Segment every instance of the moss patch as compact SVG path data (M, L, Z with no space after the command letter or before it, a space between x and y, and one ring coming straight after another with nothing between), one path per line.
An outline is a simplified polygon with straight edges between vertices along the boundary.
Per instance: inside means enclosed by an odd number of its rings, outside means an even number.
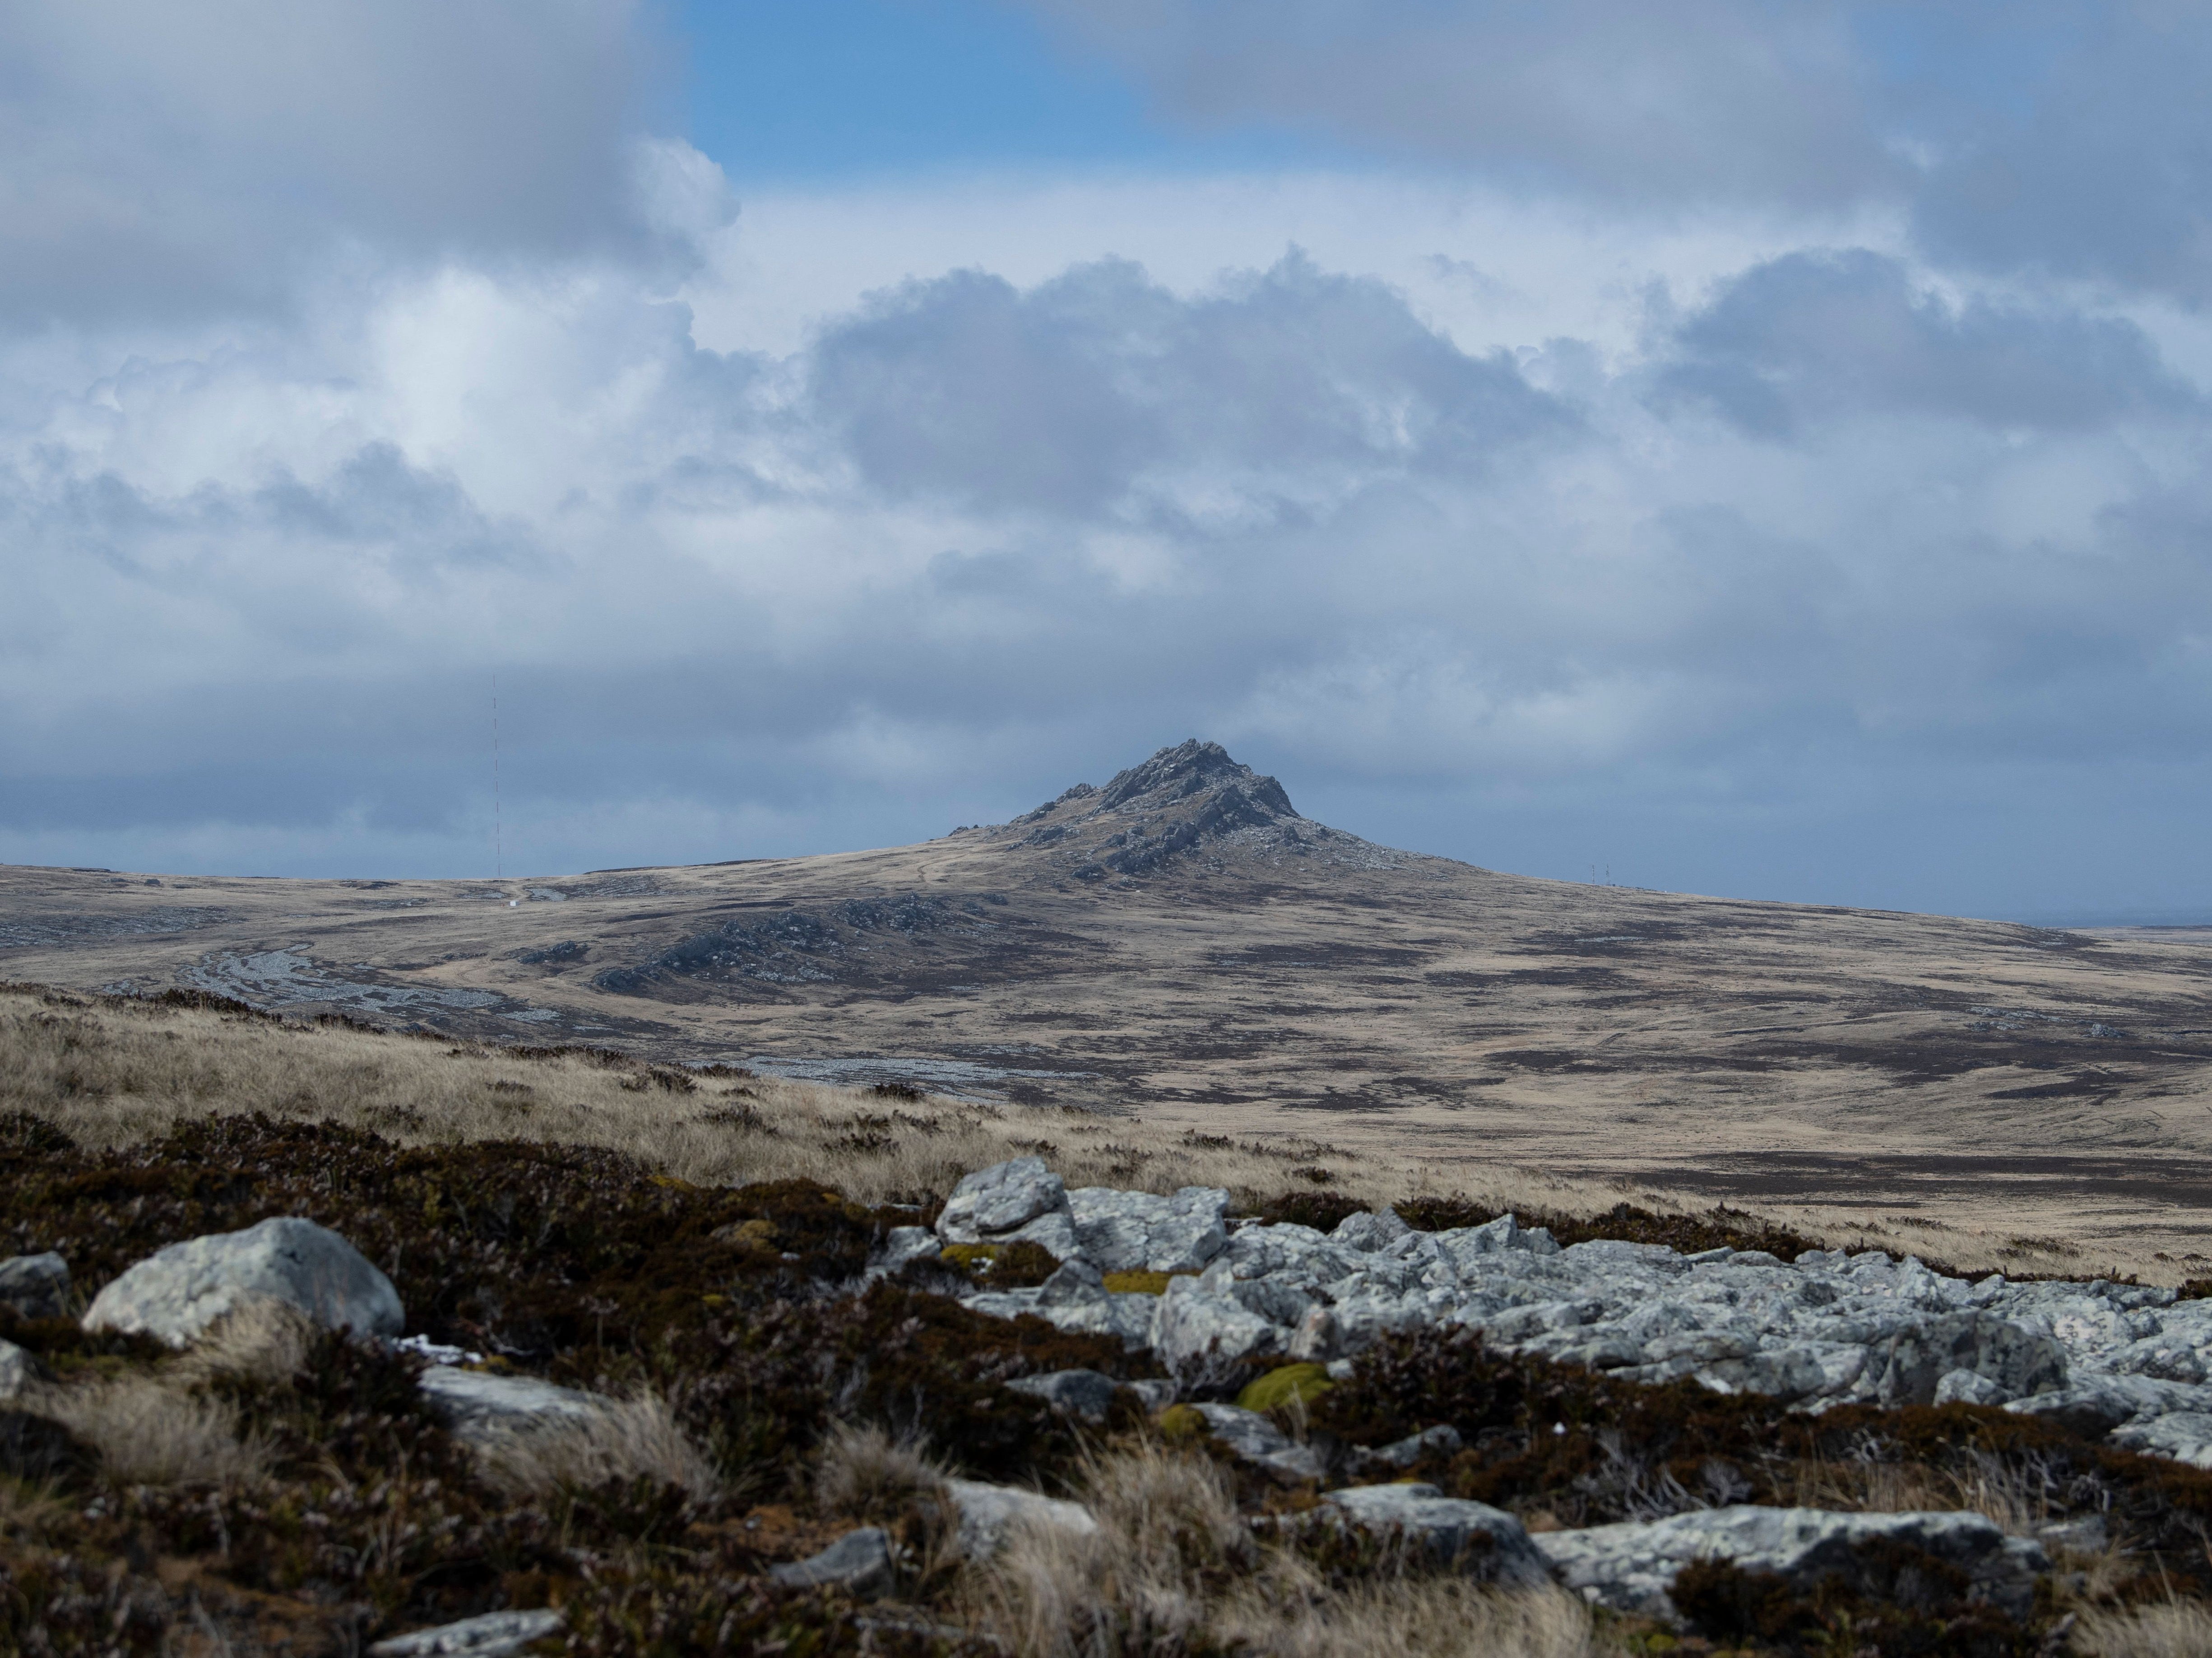
M1288 1406L1294 1400L1309 1405L1334 1385L1324 1365L1308 1363L1279 1367L1252 1381L1239 1394L1235 1403L1243 1409L1261 1412Z

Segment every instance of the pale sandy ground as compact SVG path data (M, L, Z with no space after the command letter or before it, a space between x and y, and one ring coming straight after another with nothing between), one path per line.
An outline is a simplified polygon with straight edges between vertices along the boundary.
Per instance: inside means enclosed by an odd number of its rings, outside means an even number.
M253 880L0 868L0 975L90 990L195 984L305 1016L324 1011L448 1032L473 1044L599 1042L667 1060L771 1063L832 1080L911 1077L942 1092L1137 1115L1147 1136L1172 1141L1185 1131L1276 1145L1311 1139L1419 1186L1717 1196L1833 1236L1881 1234L1954 1259L2081 1271L2124 1266L2165 1281L2212 1272L2212 933L2057 931L1945 918L1698 898L1515 878L1327 834L1244 831L1138 881L1074 879L1074 858L1021 823L878 853L494 883ZM725 925L753 929L719 966L654 973L632 994L593 987L592 977ZM817 944L761 943L796 914ZM580 958L529 963L516 956L567 942ZM2068 1241L2078 1255L2017 1253L2033 1238Z

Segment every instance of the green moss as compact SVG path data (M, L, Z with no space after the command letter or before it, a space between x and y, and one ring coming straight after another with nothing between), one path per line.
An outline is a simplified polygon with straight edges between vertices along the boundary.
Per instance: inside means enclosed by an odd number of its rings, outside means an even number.
M1192 1406L1178 1404L1162 1411L1156 1419L1156 1425L1162 1437L1171 1444L1184 1444L1202 1441L1208 1436L1209 1429L1205 1417Z
M1197 1276L1194 1272L1159 1272L1146 1271L1128 1271L1104 1274L1103 1280L1104 1289L1115 1293L1139 1293L1163 1296L1170 1282L1176 1277Z
M1293 1400L1308 1405L1334 1386L1324 1365L1309 1363L1287 1365L1272 1370L1249 1383L1237 1396L1236 1402L1241 1408L1263 1413L1290 1404Z
M939 1258L967 1272L973 1279L996 1288L1030 1287L1045 1282L1061 1263L1041 1245L1027 1240L1008 1244L953 1244L942 1247Z

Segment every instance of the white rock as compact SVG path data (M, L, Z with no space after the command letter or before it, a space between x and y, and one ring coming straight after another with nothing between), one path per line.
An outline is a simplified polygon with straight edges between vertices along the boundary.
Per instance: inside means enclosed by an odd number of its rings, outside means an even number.
M1229 1240L1224 1219L1230 1195L1221 1188L1187 1187L1170 1197L1102 1187L1077 1188L1068 1193L1074 1229L1082 1254L1105 1272L1135 1271L1179 1272L1200 1269L1224 1249Z
M1234 1279L1221 1260L1198 1277L1172 1278L1160 1301L1152 1333L1156 1355L1164 1365L1180 1377L1193 1381L1230 1375L1249 1360L1279 1353L1289 1333L1242 1305L1233 1295Z
M1041 1157L1029 1157L1002 1163L966 1175L957 1185L939 1218L936 1230L945 1241L966 1243L993 1242L1045 1214L1069 1209L1067 1195L1060 1178L1048 1170Z
M431 1658L434 1655L457 1655L470 1658L507 1658L533 1642L559 1632L566 1625L562 1614L553 1609L491 1612L382 1641L368 1649L372 1658Z
M1433 1485L1407 1482L1346 1488L1328 1493L1323 1503L1346 1521L1372 1533L1399 1535L1435 1559L1480 1581L1531 1585L1547 1579L1547 1567L1518 1519L1480 1503L1444 1497Z
M886 1236L881 1251L867 1269L872 1278L895 1275L915 1260L937 1257L940 1252L940 1240L932 1230L916 1226L892 1228Z
M1104 1421L1111 1407L1117 1385L1110 1377L1092 1370L1076 1369L1053 1372L1042 1376L1018 1378L1005 1384L1011 1389L1044 1400L1054 1406L1097 1424Z
M349 1327L359 1336L397 1336L404 1328L405 1315L390 1280L341 1236L302 1218L272 1218L243 1231L204 1236L170 1246L132 1266L101 1290L82 1321L86 1330L150 1333L173 1346L185 1345L219 1318L252 1300L264 1298L287 1303L325 1327Z
M535 1378L439 1367L423 1372L418 1384L461 1439L480 1442L550 1420L586 1420L604 1409L606 1403L592 1395Z
M2013 1613L2024 1612L2033 1597L2034 1575L2049 1568L2039 1546L2008 1539L1994 1521L1972 1512L1863 1514L1740 1505L1682 1514L1652 1522L1631 1522L1536 1534L1534 1546L1567 1587L1616 1610L1672 1619L1678 1615L1668 1596L1677 1572L1692 1560L1717 1558L1745 1570L1771 1571L1802 1587L1829 1575L1850 1576L1855 1546L1886 1539L1911 1545L1965 1570L1976 1594Z
M1010 1530L1019 1524L1058 1529L1085 1537L1097 1533L1097 1522L1089 1509L1079 1503L1049 1497L1024 1489L953 1479L945 1483L959 1512L958 1544L963 1556L973 1559L987 1558L1002 1546Z
M2123 1448L2166 1456L2198 1468L2212 1468L2212 1414L2197 1412L2176 1412L2125 1425L2112 1434L2112 1442Z

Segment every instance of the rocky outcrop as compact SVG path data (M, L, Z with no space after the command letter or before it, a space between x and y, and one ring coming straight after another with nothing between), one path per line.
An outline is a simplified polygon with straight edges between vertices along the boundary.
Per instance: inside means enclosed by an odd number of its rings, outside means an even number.
M303 1218L271 1218L241 1231L201 1237L171 1246L134 1265L100 1291L82 1321L86 1330L149 1333L176 1347L187 1345L222 1316L255 1299L272 1299L289 1305L326 1328L349 1328L362 1338L398 1336L404 1327L404 1312L391 1281L342 1236Z
M1686 1254L1658 1246L1601 1239L1567 1247L1508 1216L1479 1227L1421 1233L1391 1212L1352 1215L1328 1235L1304 1226L1228 1221L1225 1193L1189 1187L1170 1197L1085 1187L1067 1193L1035 1158L970 1175L975 1194L952 1224L975 1238L1012 1239L1056 1221L1066 1227L1064 1266L1042 1288L972 1294L968 1305L1004 1317L1030 1312L1067 1330L1118 1333L1130 1348L1149 1348L1186 1389L1203 1394L1286 1360L1346 1361L1389 1331L1447 1324L1480 1330L1492 1347L1585 1365L1644 1383L1690 1378L1720 1393L1759 1393L1814 1412L1845 1402L1889 1406L1961 1401L2048 1415L2139 1449L2211 1467L2212 1301L2179 1301L2172 1290L2102 1281L2014 1283L1997 1274L1971 1282L1877 1252L1808 1251L1788 1263L1764 1252L1722 1248ZM1176 1272L1158 1296L1112 1291L1103 1276L1141 1260L1150 1270Z
M2024 1615L2033 1600L2034 1577L2050 1568L2039 1544L2007 1537L1995 1522L1975 1512L1869 1514L1736 1506L1680 1514L1653 1522L1630 1522L1536 1534L1533 1545L1564 1584L1613 1609L1673 1619L1678 1614L1669 1595L1680 1569L1695 1560L1717 1558L1747 1570L1774 1573L1801 1591L1831 1578L1857 1587L1863 1551L1871 1544L1901 1546L1965 1572L1972 1599L1987 1601L2012 1616Z

